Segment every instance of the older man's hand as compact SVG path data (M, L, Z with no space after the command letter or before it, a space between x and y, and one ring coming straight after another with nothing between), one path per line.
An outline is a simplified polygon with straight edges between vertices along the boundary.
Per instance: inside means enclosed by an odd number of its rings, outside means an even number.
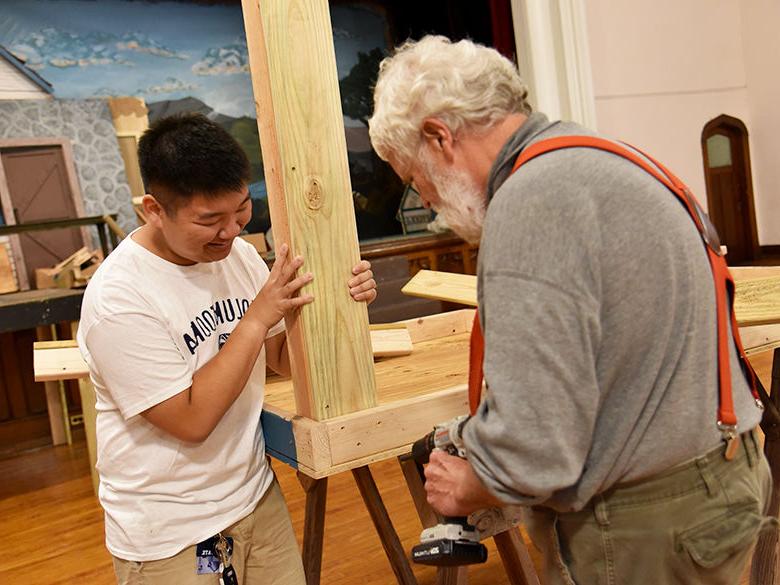
M468 461L451 455L441 450L434 450L431 454L429 463L425 469L427 500L436 511L445 516L465 516L475 511L483 508L502 505L502 503L487 490L475 473Z

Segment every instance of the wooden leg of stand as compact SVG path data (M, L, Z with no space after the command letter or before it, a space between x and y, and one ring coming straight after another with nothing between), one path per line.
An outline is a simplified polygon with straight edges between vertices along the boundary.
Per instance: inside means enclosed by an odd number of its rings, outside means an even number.
M780 573L778 553L778 532L773 530L761 534L754 553L751 571L751 585L777 585ZM765 429L765 442L764 449L772 472L773 482L771 502L768 514L777 517L780 510L780 429ZM780 408L780 348L774 350L773 358L770 395L771 401Z
M351 470L365 504L374 524L392 568L400 585L417 585L417 582L405 553L382 500L375 482L368 467L364 466Z
M321 571L327 488L327 478L321 479L313 479L299 472L297 477L306 494L306 501L303 540L303 552L302 557L307 585L319 585Z
M512 528L493 537L511 585L541 585L536 570L526 546L517 528Z
M403 460L399 457L399 462L409 490L421 521L423 527L427 528L436 525L441 519L428 503L425 492L422 467L413 460ZM467 585L468 581L467 567L438 567L436 585Z

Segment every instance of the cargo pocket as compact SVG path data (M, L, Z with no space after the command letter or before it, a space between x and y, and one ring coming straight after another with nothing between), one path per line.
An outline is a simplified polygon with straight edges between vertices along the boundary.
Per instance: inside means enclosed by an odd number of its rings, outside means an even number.
M554 554L554 561L560 576L565 585L577 585L570 571L568 564L568 555L563 546L560 536L558 526L559 521L557 517L552 522L550 535Z
M714 568L726 561L731 555L752 545L764 523L764 517L760 514L756 502L746 502L729 507L729 511L698 526L681 532L677 535L676 544L678 552L686 551L697 565L706 569Z

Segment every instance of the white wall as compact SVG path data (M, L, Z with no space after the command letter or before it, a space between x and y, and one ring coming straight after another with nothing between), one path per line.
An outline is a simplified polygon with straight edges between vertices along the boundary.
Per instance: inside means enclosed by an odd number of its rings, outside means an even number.
M51 96L12 65L4 58L0 56L0 99L46 99L51 98Z
M773 131L760 128L768 114L764 103L780 96L780 81L766 78L777 76L780 45L775 27L780 23L780 5L774 0L674 0L640 1L588 0L586 13L598 129L602 133L631 142L658 158L685 181L706 207L706 194L700 138L705 123L722 113L741 119L747 125L751 140L754 188L760 245L780 244L780 218L775 217L779 199L780 165L770 164L780 142L780 129L775 125ZM753 21L760 22L761 35L755 36ZM761 88L755 96L751 93L753 86ZM743 10L749 13L743 27ZM767 14L770 4L775 16Z
M756 201L759 241L765 245L780 245L780 166L778 159L780 155L780 34L777 29L780 24L780 3L776 0L740 0L743 31L742 35L749 105L752 123L748 127L751 139L750 145L753 170L753 181Z

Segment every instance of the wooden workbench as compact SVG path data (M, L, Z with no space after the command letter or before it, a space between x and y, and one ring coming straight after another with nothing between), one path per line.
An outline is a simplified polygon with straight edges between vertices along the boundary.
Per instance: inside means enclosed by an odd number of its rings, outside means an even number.
M464 382L467 378L469 334L474 312L468 309L406 321L415 348L411 355L376 361L375 368L379 403L377 407L322 421L316 421L296 415L291 381L274 378L268 379L262 422L267 450L275 457L316 479L396 456L407 451L410 444L431 429L433 425L468 411L467 389Z
M468 411L466 384L468 361L468 339L474 311L467 309L457 311L405 321L415 348L411 355L378 360L375 365L380 400L377 407L322 421L317 421L296 415L291 381L274 377L267 381L262 422L268 453L315 479L396 456L406 451L412 442L430 430L438 423ZM70 379L88 380L88 370L77 347L64 347L56 342L35 344L35 381L50 381Z

